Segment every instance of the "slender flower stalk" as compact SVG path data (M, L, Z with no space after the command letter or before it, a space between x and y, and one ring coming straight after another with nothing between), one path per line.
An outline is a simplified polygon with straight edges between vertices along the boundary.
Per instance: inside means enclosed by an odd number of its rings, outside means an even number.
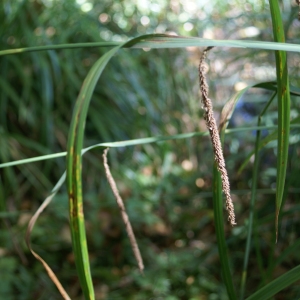
M122 199L119 193L117 186L113 177L110 171L110 169L107 160L107 155L109 148L105 148L103 155L103 160L105 171L106 176L111 188L116 200L120 210L121 214L131 245L134 255L137 261L140 272L143 274L144 266L142 258L133 230Z
M236 224L235 219L234 207L232 201L230 193L230 187L229 180L227 172L222 148L220 138L216 121L214 117L212 101L208 96L209 91L209 87L207 83L205 75L206 71L205 64L205 60L207 53L212 47L207 47L204 51L200 59L199 68L199 73L200 89L202 96L202 102L205 112L204 116L206 124L210 134L212 145L214 153L214 157L217 164L217 168L221 174L222 185L222 189L226 197L226 207L228 214L228 220L233 227Z

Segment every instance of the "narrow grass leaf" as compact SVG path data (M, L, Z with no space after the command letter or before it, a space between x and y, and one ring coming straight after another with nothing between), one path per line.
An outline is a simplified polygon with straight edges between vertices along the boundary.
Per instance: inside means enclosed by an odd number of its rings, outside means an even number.
M290 104L289 83L287 63L287 56L285 51L275 51L276 63L277 85L278 89L277 93L278 97L278 125L277 170L276 195L276 215L275 219L276 235L276 241L278 236L278 219L281 206L285 183L288 154L290 123ZM285 43L284 30L278 0L270 0L270 8L272 20L274 40L279 43Z
M273 91L277 91L277 83L275 82L265 82L261 83L248 86L244 88L236 93L227 101L222 110L220 118L220 122L219 129L220 131L226 129L233 112L236 104L239 99L251 88L263 88L267 90ZM291 87L290 89L290 93L291 95L300 96L300 89L296 87Z
M259 146L258 144L259 150L266 146L266 145L272 141L276 140L278 137L278 130L275 130L275 131L271 133L259 142ZM251 158L254 154L255 150L254 150L250 152L245 159L238 170L238 174L240 174L249 162ZM298 128L300 124L300 117L298 117L296 118L290 122L290 128Z
M119 45L122 43L116 42L97 42L93 43L78 43L74 44L68 43L70 44L49 45L32 47L30 47L4 50L0 51L0 56L16 54L30 52L42 51L53 50L58 50L63 49L61 50L70 49L84 48L97 47L114 47Z
M289 286L300 279L300 266L298 266L287 272L281 276L265 286L254 293L249 297L245 300L264 300L269 299L285 288Z
M262 88L273 91L277 91L277 82L273 81L269 81L271 82L263 82L255 85L255 87L260 88ZM290 85L289 89L290 95L296 96L300 96L300 88L292 85Z
M90 271L88 251L86 238L84 218L83 208L82 185L81 171L82 167L81 157L81 153L83 145L84 127L90 101L97 82L104 68L113 55L118 51L120 47L115 47L104 55L93 65L84 82L74 108L72 120L69 133L67 157L67 184L69 199L69 209L70 221L73 249L75 256L75 261L81 286L86 299L95 299L94 290Z
M256 41L234 40L219 40L207 39L191 37L175 36L163 34L151 34L138 37L139 41L135 43L134 39L125 44L117 42L82 43L40 46L24 48L1 50L0 52L0 56L14 54L37 51L83 48L90 47L109 47L122 46L128 48L149 48L153 49L164 48L183 48L195 46L196 47L209 47L214 46L219 47L244 48L270 50L277 50L295 52L300 52L300 45L281 42L276 43L272 42Z
M214 163L213 174L213 198L214 220L217 239L218 250L220 258L221 264L221 269L222 277L226 287L229 299L233 300L237 299L232 279L232 275L230 269L229 259L227 246L225 238L224 228L223 207L222 186L221 181L221 177L217 167L216 163Z
M157 136L145 138L128 140L123 141L111 142L106 142L93 145L86 148L82 149L82 155L88 151L94 149L98 147L109 147L111 148L126 147L145 144L156 143L173 140L187 139L189 138L201 136L207 136L209 132L190 132L192 133L187 133L168 136ZM18 160L13 161L0 164L0 169L3 168L30 163L39 161L53 159L66 156L68 152L61 152L57 153L29 158ZM268 130L277 129L277 126L273 125L274 126L260 126L242 127L230 129L225 129L225 134L233 134L237 132L251 131L256 130ZM300 124L293 124L294 122L292 120L291 128L300 128Z
M222 110L220 117L219 130L220 132L225 130L227 127L230 119L232 115L236 105L238 101L242 96L243 94L247 92L249 88L254 87L256 86L254 85L252 86L248 86L245 88L239 91L235 94L227 101Z
M245 290L246 286L248 264L249 260L250 250L252 239L253 223L255 208L257 186L259 159L259 143L261 135L261 131L257 130L256 134L255 149L254 148L255 154L252 179L252 180L250 205L247 236L243 267L241 282L240 295L240 300L244 299ZM269 107L276 95L275 91L258 117L258 126L260 126L262 116L263 116Z

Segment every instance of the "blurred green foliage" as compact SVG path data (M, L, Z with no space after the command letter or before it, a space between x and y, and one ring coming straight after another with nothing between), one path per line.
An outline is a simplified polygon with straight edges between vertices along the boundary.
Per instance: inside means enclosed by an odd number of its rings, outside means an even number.
M84 196L87 233L96 299L227 299L221 276L214 229L211 194L213 156L208 137L182 140L110 150L110 163L121 194L124 199L145 263L145 277L140 276L116 205L104 175L100 150L94 150L83 157ZM194 1L97 1L3 0L0 6L0 50L42 45L124 40L143 33L165 32L219 39L241 39L272 40L271 20L265 1L213 1L200 4ZM200 53L200 49L133 50L124 48L108 65L95 90L87 119L85 146L103 142L205 130L198 91L197 65ZM34 52L0 57L0 161L6 162L40 155L65 151L73 106L87 72L93 64L108 49L86 48L81 49ZM65 169L65 159L60 159L0 169L0 211L1 224L0 247L0 296L4 299L60 299L58 292L41 265L32 257L24 243L24 236L28 221ZM290 139L291 145L281 230L278 244L273 245L274 185L276 181L275 145L270 143L262 150L254 231L255 241L251 249L246 295L300 263L298 255L299 247L299 154L297 129L292 129ZM272 52L238 49L214 49L209 56L210 95L218 111L239 86L275 79L274 57ZM68 225L68 203L65 188L40 217L32 235L32 246L51 266L73 299L82 299L75 268ZM225 136L225 153L237 214L238 226L228 230L228 246L231 253L234 282L237 287L240 283L247 228L252 170L251 162L241 175L237 173L239 166L253 149L255 134L249 132ZM245 127L256 124L258 115L271 93L256 88L245 95L233 118L230 126ZM299 23L296 19L297 9L283 2L283 16L286 27L287 42L299 43ZM291 84L299 86L299 54L289 53ZM300 286L294 285L278 295L274 299L295 299L300 297ZM276 125L276 104L274 103L262 121L266 125ZM292 96L291 118L299 117L299 99Z

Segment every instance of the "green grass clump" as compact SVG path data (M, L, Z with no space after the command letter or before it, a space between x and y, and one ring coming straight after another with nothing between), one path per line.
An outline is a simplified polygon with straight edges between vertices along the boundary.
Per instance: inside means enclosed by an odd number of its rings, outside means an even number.
M136 299L159 298L170 299L264 299L286 297L293 299L299 297L298 219L299 171L298 135L299 121L298 54L300 47L294 40L284 41L295 33L292 21L296 14L295 8L283 19L287 21L284 28L278 1L270 1L270 12L261 4L258 23L266 40L271 40L270 26L272 21L274 42L233 39L208 39L196 38L214 19L213 13L187 34L170 11L169 31L177 29L182 36L171 34L153 34L156 21L164 15L154 9L149 15L149 27L138 27L134 18L125 17L133 13L124 1L112 6L104 1L87 14L74 2L20 1L13 5L6 1L1 12L4 22L1 30L0 71L1 136L0 213L2 223L0 272L5 275L0 288L0 296L7 299L16 297L47 299L60 297L59 292L67 299ZM224 218L224 204L220 177L203 119L199 93L197 68L202 48L215 45L206 62L210 68L206 75L215 112L220 112L220 134L235 208L237 225L232 228ZM102 154L104 148L112 148L109 157L112 175L125 205L145 265L144 276L140 275L120 214L105 176ZM261 68L266 61L277 70L276 78L259 80L254 76L240 89L232 90L246 75ZM214 28L235 28L230 17L224 15L223 24L217 21ZM227 3L219 5L219 14L228 10ZM146 13L136 7L136 17L142 18ZM244 21L251 20L250 13L241 11ZM250 107L251 119L243 110L243 105ZM242 111L242 121L237 118Z

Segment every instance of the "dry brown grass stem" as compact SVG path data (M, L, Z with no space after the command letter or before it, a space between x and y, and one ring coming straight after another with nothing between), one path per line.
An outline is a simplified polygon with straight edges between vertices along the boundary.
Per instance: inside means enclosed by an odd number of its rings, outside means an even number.
M40 261L46 270L49 276L52 281L56 286L64 299L67 300L71 300L70 296L67 293L63 287L55 274L45 260L32 249L31 242L30 237L31 239L31 233L37 220L41 214L48 205L52 200L56 193L56 191L46 198L42 204L35 213L30 220L27 228L25 240L29 249L35 258Z
M232 201L230 193L230 187L229 180L226 168L219 134L218 129L215 118L214 119L213 106L211 100L208 96L209 91L209 87L206 80L205 73L206 73L205 60L207 53L212 47L207 47L204 51L200 59L199 68L199 72L200 90L202 95L202 99L203 107L205 111L204 116L206 124L210 134L214 155L218 170L221 174L222 184L222 188L224 193L226 197L226 208L228 212L228 220L233 227L236 224L235 219L234 207Z
M144 267L142 258L135 237L128 215L127 215L123 201L119 193L118 189L110 171L110 169L107 160L107 155L109 148L105 148L103 155L103 159L106 176L114 195L118 205L121 212L122 218L125 225L126 231L130 240L131 246L135 257L137 261L140 272L143 273L143 271Z

